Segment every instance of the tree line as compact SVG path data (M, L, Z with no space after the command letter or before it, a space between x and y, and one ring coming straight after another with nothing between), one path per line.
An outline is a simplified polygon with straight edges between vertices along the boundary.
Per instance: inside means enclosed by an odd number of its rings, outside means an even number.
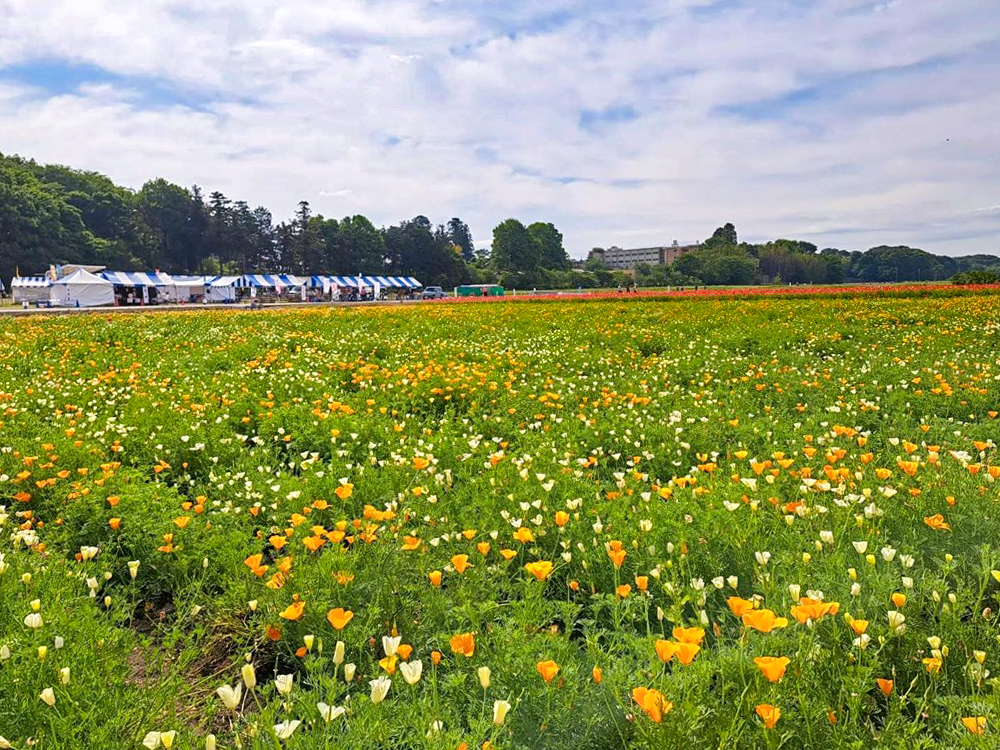
M641 266L636 269L637 282L649 286L698 284L709 285L799 284L833 284L847 282L886 282L939 281L954 278L988 279L1000 272L1000 257L989 255L974 255L959 257L940 256L907 246L877 246L865 252L827 248L819 249L815 244L798 240L780 239L758 244L739 242L735 225L728 223L716 230L709 239L668 266ZM599 267L600 262L593 253L585 266L592 268Z
M197 185L189 189L159 178L146 182L138 192L117 185L101 174L0 154L0 279L9 279L16 273L41 274L52 264L101 265L120 270L159 270L179 274L230 274L282 272L304 275L325 273L415 276L427 285L453 286L460 283L489 282L501 277L515 283L531 282L547 272L567 274L570 264L561 233L550 223L536 223L526 228L514 219L501 224L497 253L477 252L469 226L457 216L438 226L422 215L388 227L377 227L363 214L334 219L314 213L308 201L302 201L291 220L276 223L270 211L215 192L206 195Z
M363 214L336 219L314 213L308 201L301 201L292 219L276 223L269 209L213 192L206 196L198 186L186 188L157 177L135 191L119 186L102 174L0 154L0 279L43 273L52 264L100 265L119 270L159 270L179 274L230 274L284 272L302 275L325 273L415 276L426 285L497 282L508 288L594 288L626 283L629 278L592 259L582 264L570 261L560 232L552 223L505 220L494 228L490 250L476 248L468 225L458 217L436 225L423 215L386 227L377 227ZM908 247L877 247L863 253L827 248L820 250L812 243L782 239L762 244L740 243L734 225L727 223L696 249L669 266L641 266L635 270L639 285L795 283L836 283L842 281L918 281L946 279L961 273L983 271L1000 272L1000 258L988 254L951 259Z

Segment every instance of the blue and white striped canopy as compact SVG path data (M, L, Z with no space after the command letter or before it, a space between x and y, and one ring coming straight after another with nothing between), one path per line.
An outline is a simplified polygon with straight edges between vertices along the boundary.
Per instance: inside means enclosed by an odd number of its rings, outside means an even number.
M363 276L364 280L370 285L374 285L376 281L384 288L403 288L405 289L418 288L422 286L417 280L412 277L374 276Z
M219 287L233 287L238 286L242 278L238 276L218 276L214 277L206 277L206 286Z
M241 277L236 286L241 288L256 287L262 288L291 287L301 286L304 282L297 277L287 274L278 274L274 275L264 274L248 274Z
M172 285L194 287L199 286L203 286L213 277L180 275L172 275L170 276Z
M11 286L12 290L16 288L42 288L51 286L51 282L47 277L41 276L34 276L32 277L14 277L11 282Z
M136 272L114 271L102 271L100 276L118 286L151 287L159 287L171 285L173 283L167 274L156 272Z
M311 278L308 285L314 288L321 288L335 286L349 288L372 287L377 283L384 288L397 288L410 289L422 287L419 281L411 277L373 276L341 276L319 275Z
M308 283L311 288L322 288L334 286L348 288L358 288L362 286L368 286L360 276L344 276L319 275L311 277Z

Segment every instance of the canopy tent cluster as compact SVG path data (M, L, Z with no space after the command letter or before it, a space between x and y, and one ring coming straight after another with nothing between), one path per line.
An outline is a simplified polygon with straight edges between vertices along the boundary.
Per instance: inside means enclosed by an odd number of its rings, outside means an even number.
M315 275L308 282L310 287L315 288L343 287L348 288L370 288L378 284L383 288L410 289L417 289L422 287L421 283L412 277L366 276L345 276Z
M272 290L278 294L294 289L300 289L305 300L305 289L322 289L325 293L337 287L369 290L375 288L405 290L419 289L423 286L414 277L356 276L324 276L300 277L289 274L247 274L235 276L203 276L171 275L161 272L101 271L98 275L83 269L79 269L56 280L46 276L15 277L10 285L15 303L47 302L59 306L89 307L115 304L115 288L141 290L143 300L148 298L154 288L159 301L182 301L231 302L239 298L238 290L250 290L252 297L259 290Z

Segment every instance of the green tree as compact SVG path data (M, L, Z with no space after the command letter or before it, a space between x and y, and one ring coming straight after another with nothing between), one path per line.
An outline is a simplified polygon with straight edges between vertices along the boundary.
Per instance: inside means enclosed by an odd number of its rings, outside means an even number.
M104 245L86 228L80 209L67 202L63 189L60 185L42 182L35 173L32 164L19 159L0 156L0 275L7 281L17 270L25 274L45 272L50 263L73 262L84 262L99 255Z
M570 265L569 258L563 246L563 236L552 223L535 222L528 227L528 232L538 248L539 264L542 268L553 269L568 269Z
M365 216L355 215L341 220L339 224L339 239L346 272L377 274L385 273L385 246L383 234Z
M293 222L293 264L290 269L299 273L314 274L323 272L323 259L324 253L319 231L319 224L323 219L319 216L320 222L315 221L308 201L300 201Z
M423 216L418 216L413 219L388 228L384 233L385 251L388 268L393 275L415 276L427 285L453 286L465 277L465 267L460 248L452 241L448 232L442 226L432 233L430 220Z
M541 251L526 228L520 221L511 218L502 222L493 229L492 260L495 268L499 273L530 274L540 267Z
M726 223L724 226L717 228L709 240L703 243L703 247L708 248L734 246L738 245L738 240L736 228L732 223Z
M191 194L187 189L159 178L145 183L137 196L138 213L151 234L151 253L147 260L151 265L167 269L193 269L199 260L194 251L197 246L197 240L192 231L192 219L195 209Z
M461 248L462 257L467 262L472 262L475 256L475 249L471 233L467 224L458 218L453 218L449 220L447 227L447 236L451 242Z

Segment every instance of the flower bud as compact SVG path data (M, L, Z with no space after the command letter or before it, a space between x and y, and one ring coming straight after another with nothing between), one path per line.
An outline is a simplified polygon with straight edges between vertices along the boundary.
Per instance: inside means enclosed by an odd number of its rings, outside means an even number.
M241 668L241 675L245 685L248 690L253 690L257 683L254 666L251 664L244 664Z

